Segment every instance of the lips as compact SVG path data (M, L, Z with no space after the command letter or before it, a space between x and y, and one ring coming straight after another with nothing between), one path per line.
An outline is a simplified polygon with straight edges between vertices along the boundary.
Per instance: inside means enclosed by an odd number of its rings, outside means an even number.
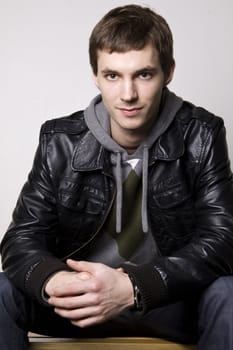
M122 108L117 108L126 116L136 116L142 109L142 107L124 108L124 107Z

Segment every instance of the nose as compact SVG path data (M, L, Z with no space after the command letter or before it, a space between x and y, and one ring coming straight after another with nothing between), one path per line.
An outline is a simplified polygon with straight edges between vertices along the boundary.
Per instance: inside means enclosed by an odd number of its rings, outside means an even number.
M126 80L122 82L121 96L121 100L128 103L131 103L138 99L138 94L136 86L133 80L129 79Z

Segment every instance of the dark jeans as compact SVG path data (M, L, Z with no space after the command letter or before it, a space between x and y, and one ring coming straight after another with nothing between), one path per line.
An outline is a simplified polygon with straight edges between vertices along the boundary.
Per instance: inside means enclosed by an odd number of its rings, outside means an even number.
M162 337L171 340L187 343L195 342L199 338L198 350L228 350L233 349L232 329L233 323L233 277L222 277L215 281L203 294L199 300L186 301L155 309L143 316L132 311L128 311L113 320L95 326L82 329L71 325L69 321L58 316L54 313L52 308L47 308L29 300L18 290L11 284L4 273L0 273L0 349L9 350L24 350L28 349L27 331L31 331L43 334L60 337L95 337L118 336L147 336Z

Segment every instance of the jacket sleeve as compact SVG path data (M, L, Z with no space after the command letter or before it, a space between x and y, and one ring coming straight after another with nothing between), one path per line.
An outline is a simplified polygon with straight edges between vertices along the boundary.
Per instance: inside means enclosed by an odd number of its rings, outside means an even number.
M46 161L46 154L47 150L46 145L46 134L40 133L40 142L35 157L32 169L18 199L13 215L12 221L1 243L2 265L3 269L15 285L24 292L32 297L37 299L41 302L44 302L41 294L43 284L50 275L60 270L68 270L67 266L55 257L56 251L56 235L58 227L58 219L56 207L56 197L54 194L52 182Z
M191 241L180 250L174 251L172 255L156 257L154 261L145 265L135 265L128 263L124 264L124 268L129 274L139 288L142 295L142 299L144 306L144 311L173 302L178 301L184 298L200 292L212 282L220 276L232 274L233 270L233 184L226 142L225 129L222 120L211 129L199 154L198 168L195 187L194 203L196 223L196 229L192 237Z

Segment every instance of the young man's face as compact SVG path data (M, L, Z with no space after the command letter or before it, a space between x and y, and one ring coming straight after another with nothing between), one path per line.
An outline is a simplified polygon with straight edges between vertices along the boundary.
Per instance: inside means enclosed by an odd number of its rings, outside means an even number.
M150 44L141 50L133 50L123 53L100 51L98 53L98 74L94 76L95 82L101 93L104 104L110 116L110 121L112 137L118 141L119 136L139 135L143 138L147 134L154 122L157 116L162 94L163 87L166 85L165 76L162 70L159 58L158 53ZM172 78L172 71L170 76L167 80Z

